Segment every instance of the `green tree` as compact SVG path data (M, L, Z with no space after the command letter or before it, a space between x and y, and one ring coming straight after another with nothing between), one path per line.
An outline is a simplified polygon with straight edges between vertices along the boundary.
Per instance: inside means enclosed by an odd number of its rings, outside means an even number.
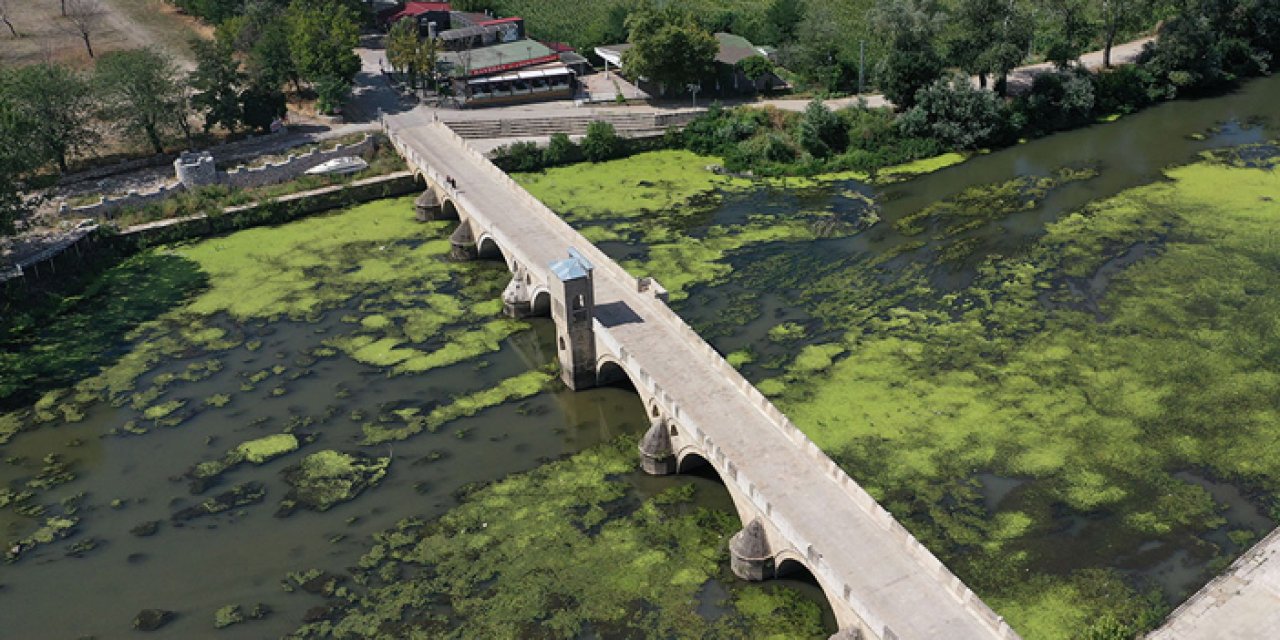
M220 125L233 132L242 122L244 115L241 107L240 88L245 78L239 69L232 43L223 37L219 37L212 41L193 39L191 44L196 60L196 67L188 81L195 92L192 98L192 106L204 115L204 131L208 132L214 125Z
M55 162L60 172L67 171L69 153L96 143L98 136L90 116L95 106L89 82L76 72L65 66L48 63L43 63L16 69L5 78L0 88L9 98L9 107L17 112L29 128L23 133L37 145L29 151L41 166L49 162ZM2 146L9 146L8 139L0 138L7 141Z
M594 162L600 162L615 158L621 155L624 149L624 142L617 134L612 124L604 121L594 121L588 125L587 133L581 144L582 151L587 160Z
M804 150L815 158L826 158L841 152L848 146L848 133L843 121L819 100L815 99L809 103L800 121L797 141Z
M1103 63L1106 68L1111 68L1111 53L1115 40L1119 33L1142 27L1144 21L1149 19L1150 11L1153 5L1153 0L1094 0L1096 12L1101 29L1104 48Z
M358 43L359 30L356 13L343 4L332 5L314 4L305 0L294 0L288 9L289 41L291 55L301 78L313 84L317 92L321 110L331 112L339 106L349 92L352 83L360 68L360 61L354 50Z
M935 44L944 17L933 0L880 0L870 16L872 27L888 40L888 50L876 67L877 82L884 95L901 111L914 105L916 91L934 81L943 73L943 61Z
M7 91L0 91L0 139L5 143L0 145L0 235L12 235L16 230L17 224L33 210L38 201L27 194L27 187L24 178L40 164L39 144L32 134L36 124L11 98Z
M157 154L164 152L164 136L176 126L179 115L185 111L185 91L176 66L170 58L150 48L118 51L105 54L98 61L94 79L102 99L102 114L105 120L119 124L125 131L145 140Z
M719 48L716 39L696 22L691 15L672 7L659 11L646 9L633 14L627 21L632 47L623 54L623 67L630 76L647 78L665 88L673 88L679 93L687 84L698 83L711 74Z
M297 87L299 80L298 72L293 60L285 24L278 19L262 30L259 37L255 40L247 53L246 67L251 83L281 89L287 81Z
M1088 0L1045 0L1043 5L1044 15L1040 22L1048 24L1044 52L1045 58L1053 62L1061 69L1065 68L1078 58L1089 43L1090 38L1096 30L1089 13Z
M797 34L797 30L805 15L805 7L801 0L772 0L765 14L765 21L768 26L766 31L769 42L778 45L795 41Z
M1004 93L1004 80L1008 72L1020 63L1031 35L1033 23L1026 7L1015 0L957 0L951 17L947 39L951 62L968 73L978 75L980 87L986 88L989 75L997 76L997 91Z
M846 85L852 75L851 66L843 57L843 48L848 38L832 8L826 3L817 3L806 6L804 18L798 26L796 41L781 50L783 66L797 73L806 82L829 92L833 92Z
M243 114L243 123L249 128L259 132L269 131L271 125L276 119L284 116L287 112L286 98L279 88L267 84L251 83L241 93L239 97L241 110Z
M740 60L735 66L742 72L744 76L754 84L758 84L761 79L769 78L774 72L774 67L773 63L763 56L755 55Z

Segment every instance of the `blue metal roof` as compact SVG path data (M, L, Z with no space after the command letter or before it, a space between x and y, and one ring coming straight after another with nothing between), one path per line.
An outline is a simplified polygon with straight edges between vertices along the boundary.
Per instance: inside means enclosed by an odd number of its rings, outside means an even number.
M592 264L582 256L574 248L569 248L568 251L570 257L566 259L552 263L550 267L554 274L562 281L566 281L590 277L590 273L593 268Z

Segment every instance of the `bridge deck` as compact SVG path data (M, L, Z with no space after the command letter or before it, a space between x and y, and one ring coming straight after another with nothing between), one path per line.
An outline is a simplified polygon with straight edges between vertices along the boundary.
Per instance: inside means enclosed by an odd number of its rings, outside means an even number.
M469 212L480 212L503 231L496 239L503 251L529 268L542 268L564 257L569 246L583 250L596 266L594 281L597 308L630 309L630 322L614 323L603 317L597 326L652 378L682 411L679 423L695 425L735 467L733 480L749 494L793 543L812 545L819 568L815 572L833 600L844 597L878 637L888 628L896 638L1017 638L1013 632L868 497L863 505L854 498L866 495L787 422L785 428L753 389L748 394L724 369L723 360L690 348L692 332L658 300L637 291L636 282L613 263L599 265L601 255L587 240L557 218L552 221L531 202L531 197L439 125L422 124L408 116L388 117L388 127L417 157L408 160L454 178L458 186L457 202Z

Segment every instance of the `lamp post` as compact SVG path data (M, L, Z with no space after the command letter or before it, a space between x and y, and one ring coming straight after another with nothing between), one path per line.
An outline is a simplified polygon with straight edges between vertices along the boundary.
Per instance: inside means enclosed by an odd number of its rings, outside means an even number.
M692 83L686 86L690 91L692 95L692 106L696 109L696 98L697 94L700 90L700 84L696 83Z

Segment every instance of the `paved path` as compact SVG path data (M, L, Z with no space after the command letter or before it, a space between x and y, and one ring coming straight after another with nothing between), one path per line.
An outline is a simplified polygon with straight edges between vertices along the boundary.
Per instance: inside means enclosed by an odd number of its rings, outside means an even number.
M387 118L389 129L419 158L420 164L457 179L459 188L455 200L463 211L490 221L509 242L501 248L508 258L535 270L563 259L569 246L580 250L595 266L595 307L627 308L633 314L627 322L595 325L602 342L612 342L668 394L672 403L683 409L679 423L708 437L738 471L725 481L751 487L772 513L770 520L801 550L812 544L818 567L810 567L838 609L842 590L876 637L924 639L1017 638L1016 634L875 503L788 421L783 426L756 398L764 399L660 301L637 291L636 281L563 221L533 202L533 198L470 150L448 128L413 113Z
M1227 571L1209 583L1179 607L1161 627L1147 636L1147 640L1260 640L1280 637L1280 529L1276 529L1235 561Z

